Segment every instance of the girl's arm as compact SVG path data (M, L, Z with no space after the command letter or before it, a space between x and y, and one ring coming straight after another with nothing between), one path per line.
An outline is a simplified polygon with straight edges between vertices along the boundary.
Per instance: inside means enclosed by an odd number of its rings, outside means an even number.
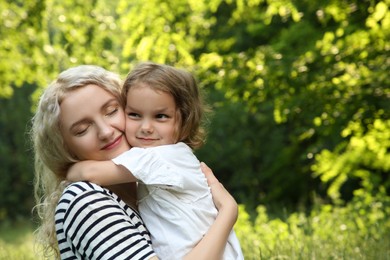
M117 165L111 161L97 161L87 160L78 162L71 166L67 174L67 180L72 182L81 181L87 181L103 186L113 185L118 184L130 182L136 182L137 180L126 168L120 165Z
M215 221L201 241L185 257L186 260L195 259L197 260L202 259L222 259L225 247L230 233L238 217L238 209L236 201L234 199L216 178L210 168L205 163L201 163L202 172L205 174L212 193L214 203L219 212Z
M67 174L67 180L72 182L77 181L89 181L104 186L140 181L146 183L150 183L151 179L155 182L155 174L165 175L167 174L171 174L176 176L175 167L171 167L171 164L164 159L162 157L154 148L137 148L135 147L123 153L110 161L96 161L88 160L78 162L71 166ZM175 181L180 183L180 180L173 178Z

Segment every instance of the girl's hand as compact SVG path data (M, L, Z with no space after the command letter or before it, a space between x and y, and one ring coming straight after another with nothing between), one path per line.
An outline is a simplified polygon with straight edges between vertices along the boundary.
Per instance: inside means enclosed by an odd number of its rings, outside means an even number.
M68 170L66 177L67 180L71 182L84 181L86 180L89 181L86 177L85 174L89 170L88 168L92 165L90 161L81 161L73 164Z

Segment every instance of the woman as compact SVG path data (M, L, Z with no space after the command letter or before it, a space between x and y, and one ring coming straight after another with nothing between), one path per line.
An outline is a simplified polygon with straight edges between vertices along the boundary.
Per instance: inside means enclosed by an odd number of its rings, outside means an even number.
M124 138L125 122L122 99L120 93L121 82L118 76L99 67L83 65L66 70L47 88L41 97L36 114L33 119L32 134L35 152L35 166L36 170L35 195L37 202L37 210L42 222L37 234L45 248L46 253L54 252L56 256L65 259L157 259L152 247L149 234L136 210L136 185L130 183L107 187L101 187L92 183L80 182L69 184L66 180L67 171L73 163L83 160L110 160L130 148ZM205 172L212 190L214 201L219 211L218 217L200 243L187 255L185 259L216 259L221 257L230 231L237 218L237 205L234 200L206 167Z

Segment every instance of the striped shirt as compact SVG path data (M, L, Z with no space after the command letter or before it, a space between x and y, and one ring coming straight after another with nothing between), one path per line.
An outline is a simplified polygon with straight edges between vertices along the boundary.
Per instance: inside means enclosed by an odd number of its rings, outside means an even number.
M61 259L148 259L155 255L151 244L150 235L145 226L140 216L136 211L125 204L118 196L107 189L92 183L86 182L77 182L68 186L64 191L60 199L56 209L55 216L56 229Z

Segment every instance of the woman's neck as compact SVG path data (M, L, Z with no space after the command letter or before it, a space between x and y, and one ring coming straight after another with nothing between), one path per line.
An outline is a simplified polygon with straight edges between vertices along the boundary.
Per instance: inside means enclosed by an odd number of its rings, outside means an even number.
M136 205L137 199L137 184L134 182L130 183L126 183L108 186L107 188L109 189L117 195L129 206L137 210L137 203Z

